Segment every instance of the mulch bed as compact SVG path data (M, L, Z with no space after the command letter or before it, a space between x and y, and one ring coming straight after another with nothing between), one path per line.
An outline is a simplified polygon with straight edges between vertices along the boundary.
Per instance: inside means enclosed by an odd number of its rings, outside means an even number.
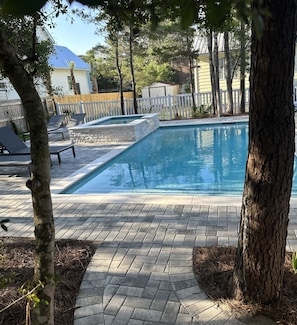
M269 316L277 325L297 325L297 275L293 273L291 262L292 253L287 253L284 268L284 283L282 289L280 302L278 308L254 304L246 304L228 298L228 284L234 266L235 254L235 247L214 247L195 247L193 251L193 270L199 285L211 299L218 301L240 320L249 320L250 324L256 324L252 319L258 315ZM96 247L94 243L86 241L68 240L57 240L56 244L55 257L55 269L60 279L55 292L55 325L73 325L73 319L75 303L81 282L88 265L95 252ZM0 238L0 283L2 276L10 276L14 274L10 283L0 290L0 310L21 296L19 288L32 279L34 264L34 240L10 238L9 241ZM0 324L19 325L25 324L27 299L24 299L0 314Z
M200 287L213 300L218 301L234 315L239 319L254 324L253 319L261 315L270 318L274 324L285 325L297 325L297 275L293 272L291 259L292 253L287 252L284 267L284 281L281 292L281 298L278 306L273 307L257 304L248 304L230 299L228 292L230 282L229 281L233 271L234 266L236 247L216 247L195 247L193 251L193 270ZM264 324L264 321L259 324Z
M68 325L73 324L74 308L80 285L88 265L97 248L92 242L72 240L57 240L55 246L55 272L59 278L55 292L55 325ZM0 291L0 310L17 299L22 296L19 289L24 285L32 280L34 267L34 241L21 238L0 239L0 282L2 277L11 277L11 282L4 286ZM0 313L0 324L19 325L26 324L26 309L27 299L24 299Z

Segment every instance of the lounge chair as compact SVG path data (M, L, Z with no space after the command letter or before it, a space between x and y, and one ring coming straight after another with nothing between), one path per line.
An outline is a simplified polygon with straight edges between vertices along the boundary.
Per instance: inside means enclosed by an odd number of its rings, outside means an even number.
M13 130L8 127L1 127L0 130L0 143L4 146L6 151L8 151L8 155L30 155L30 147L27 147L25 143L21 141L17 135L13 132ZM61 161L60 153L66 150L71 149L72 149L73 156L75 157L75 151L74 146L75 145L71 144L70 145L60 146L49 146L49 150L51 155L57 155L58 161L60 165Z
M60 127L57 129L49 131L48 132L49 135L54 134L61 134L63 140L65 140L64 132L65 133L69 131L67 130L71 127L73 127L84 123L84 118L85 120L86 113L80 113L78 114L72 114L69 120L65 126Z
M3 154L1 155L0 156L0 167L27 167L29 172L29 176L31 176L31 160L27 158L29 157L23 156L16 156Z
M59 128L62 126L65 120L65 115L54 115L50 117L48 122L47 125L47 131L50 132ZM23 134L23 138L24 142L26 140L26 136L30 135L30 132L24 132Z

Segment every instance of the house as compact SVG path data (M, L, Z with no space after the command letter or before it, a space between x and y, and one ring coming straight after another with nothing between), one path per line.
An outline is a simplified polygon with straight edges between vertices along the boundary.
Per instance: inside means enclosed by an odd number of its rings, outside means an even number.
M74 93L72 87L70 72L70 63L74 62L74 67L73 71L78 90L82 94L91 94L90 70L90 66L70 50L64 46L54 45L54 53L50 56L49 63L52 68L51 79L52 86L56 95L73 95ZM12 86L7 78L0 79L0 104L12 100L19 100L19 96ZM44 28L39 28L37 33L39 40L48 40L54 41L48 31ZM48 96L47 90L41 81L39 81L36 88L41 98L44 98Z
M49 58L49 63L53 70L51 74L51 80L54 91L57 95L74 95L71 78L70 71L70 64L72 63L75 65L73 70L77 88L80 94L91 94L90 70L90 66L86 63L79 57L66 47L62 46L54 45L55 51Z
M194 65L195 92L198 93L211 92L210 66L209 65L209 55L207 37L201 33L198 33L194 40L193 48L198 51L199 55ZM219 69L220 89L225 90L227 89L225 77L225 68L224 41L224 37L223 33L218 33ZM234 90L236 89L240 89L240 81L239 68L237 64L237 68L235 71L232 84ZM232 48L234 49L235 46L239 46L234 38L230 37L230 50L232 53ZM249 82L249 75L250 74L246 73L246 84L248 88Z
M194 49L198 50L199 54L198 60L196 61L195 66L194 74L195 78L195 92L197 93L210 92L211 90L210 72L209 63L209 54L207 44L207 40L206 36L199 33L196 37L193 45ZM222 33L219 33L218 36L219 61L219 67L220 85L220 89L226 90L226 82L224 74L224 38ZM295 51L296 53L295 57L294 80L294 87L293 92L294 102L297 102L297 43L296 45ZM237 71L234 76L232 85L234 90L240 89L240 85L239 72ZM247 71L246 76L246 88L249 88L249 74Z

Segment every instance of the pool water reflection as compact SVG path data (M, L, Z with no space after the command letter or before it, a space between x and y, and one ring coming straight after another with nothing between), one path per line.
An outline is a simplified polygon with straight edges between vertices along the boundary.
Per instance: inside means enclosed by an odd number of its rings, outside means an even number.
M243 190L244 177L247 154L248 136L248 123L225 124L202 126L172 127L160 128L130 148L108 163L93 172L67 189L63 193L85 194L90 193L120 193L125 192L148 193L171 193L221 195L240 195Z

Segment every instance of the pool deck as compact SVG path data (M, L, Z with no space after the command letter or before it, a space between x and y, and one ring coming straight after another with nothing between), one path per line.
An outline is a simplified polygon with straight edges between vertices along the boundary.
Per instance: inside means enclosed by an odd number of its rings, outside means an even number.
M192 251L194 246L237 245L237 240L241 201L241 197L148 195L131 194L73 195L62 195L57 193L69 180L88 170L87 165L93 161L95 157L105 157L114 149L118 150L117 145L75 145L77 156L73 158L71 152L66 151L61 154L61 166L53 157L52 180L53 193L52 197L55 220L56 239L68 239L90 240L97 242L97 249L85 275L76 304L74 325L135 325L178 324L182 325L193 324L233 325L242 323L228 315L219 304L209 300L197 284L192 269ZM30 191L24 186L29 174L25 168L16 169L1 168L0 183L1 204L0 219L9 218L8 233L1 232L2 236L34 238L34 230ZM287 250L297 249L297 200L292 198L288 229ZM172 123L185 124L185 121L163 122L168 126ZM196 123L208 122L206 118ZM240 121L236 118L223 118L233 120ZM258 324L266 324L261 320Z

